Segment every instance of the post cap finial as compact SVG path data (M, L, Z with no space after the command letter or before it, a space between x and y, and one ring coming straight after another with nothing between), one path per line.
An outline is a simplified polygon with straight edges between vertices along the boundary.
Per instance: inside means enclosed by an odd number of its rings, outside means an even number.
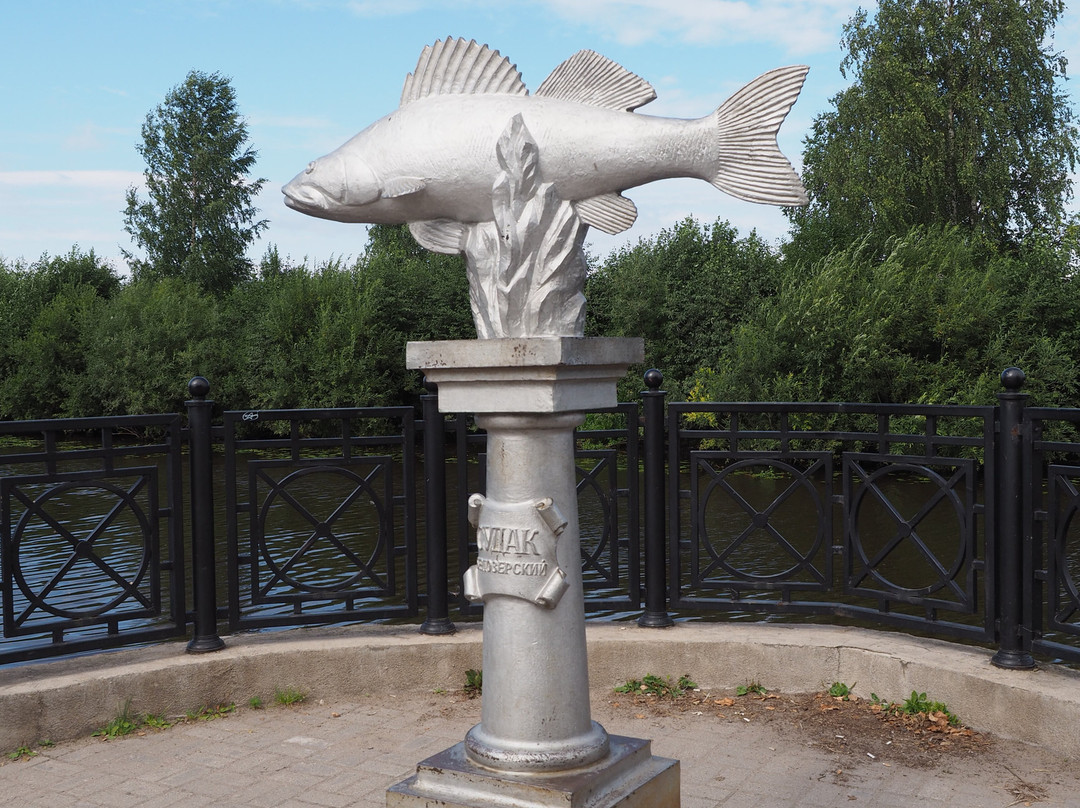
M1009 367L1002 372L1000 378L1002 384L1008 392L1014 393L1019 391L1026 381L1026 375L1023 370L1017 367Z
M199 376L195 376L189 381L188 390L193 399L202 400L208 395L210 388L210 383L205 377Z
M644 382L647 388L653 391L657 391L663 383L664 378L662 372L657 369L653 368L645 372L644 377Z

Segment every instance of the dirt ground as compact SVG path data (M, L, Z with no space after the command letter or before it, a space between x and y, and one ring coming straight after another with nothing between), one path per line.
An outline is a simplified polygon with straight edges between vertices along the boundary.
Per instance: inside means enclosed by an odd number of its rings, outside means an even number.
M854 696L838 697L822 693L788 695L752 689L744 693L693 689L675 698L648 693L612 693L605 706L628 717L708 715L722 722L748 722L765 726L786 737L826 753L836 766L828 778L839 784L845 783L859 767L873 761L887 767L936 768L947 774L951 766L962 767L969 761L986 761L1003 742L950 721L946 713L936 712L908 715L899 710ZM1011 777L1004 789L1012 802L1002 803L1014 806L1039 804L1047 795L1045 788L1022 777L1002 764Z

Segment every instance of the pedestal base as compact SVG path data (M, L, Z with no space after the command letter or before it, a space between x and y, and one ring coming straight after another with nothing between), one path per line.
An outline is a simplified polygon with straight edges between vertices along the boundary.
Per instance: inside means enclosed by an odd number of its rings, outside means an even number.
M610 755L593 765L565 772L522 774L499 772L473 765L466 757L464 744L460 743L419 763L416 774L388 789L386 797L387 808L495 808L509 805L522 808L680 808L680 773L678 761L651 755L651 741L614 735L610 739Z

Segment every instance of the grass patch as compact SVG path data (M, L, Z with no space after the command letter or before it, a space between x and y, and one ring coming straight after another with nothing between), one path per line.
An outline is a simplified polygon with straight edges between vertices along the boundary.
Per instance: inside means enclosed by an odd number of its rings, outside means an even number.
M161 730L167 729L172 726L174 722L162 716L152 714L148 714L142 718L142 722L145 726Z
M275 699L276 703L282 706L291 706L301 703L306 700L307 694L299 689L293 688L286 688L275 690Z
M141 721L139 717L131 712L131 700L129 699L124 702L116 716L100 729L91 734L95 737L101 737L105 739L113 739L127 735L139 728Z
M185 720L190 721L207 721L214 720L229 714L235 711L236 707L233 703L200 707L196 710L188 710L185 716Z
M697 689L698 685L690 679L689 674L683 674L677 681L673 681L671 677L660 677L649 673L641 679L632 679L614 689L616 693L632 693L652 696L660 698L678 698L684 695L687 690Z

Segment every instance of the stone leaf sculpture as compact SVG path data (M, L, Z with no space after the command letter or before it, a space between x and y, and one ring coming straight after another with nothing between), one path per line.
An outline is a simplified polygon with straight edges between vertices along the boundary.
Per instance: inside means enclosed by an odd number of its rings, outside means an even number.
M380 119L332 153L314 161L282 189L288 206L307 214L344 222L408 224L413 235L428 250L467 256L473 313L480 338L583 335L585 260L582 245L589 225L613 234L629 229L638 212L623 190L674 176L699 178L742 200L793 207L808 201L802 183L776 144L776 133L800 92L808 67L794 66L770 70L740 90L710 115L694 120L662 118L632 113L657 97L649 83L594 51L581 51L564 62L530 96L515 65L492 49L464 39L445 39L425 48L414 72L407 77L399 109Z

